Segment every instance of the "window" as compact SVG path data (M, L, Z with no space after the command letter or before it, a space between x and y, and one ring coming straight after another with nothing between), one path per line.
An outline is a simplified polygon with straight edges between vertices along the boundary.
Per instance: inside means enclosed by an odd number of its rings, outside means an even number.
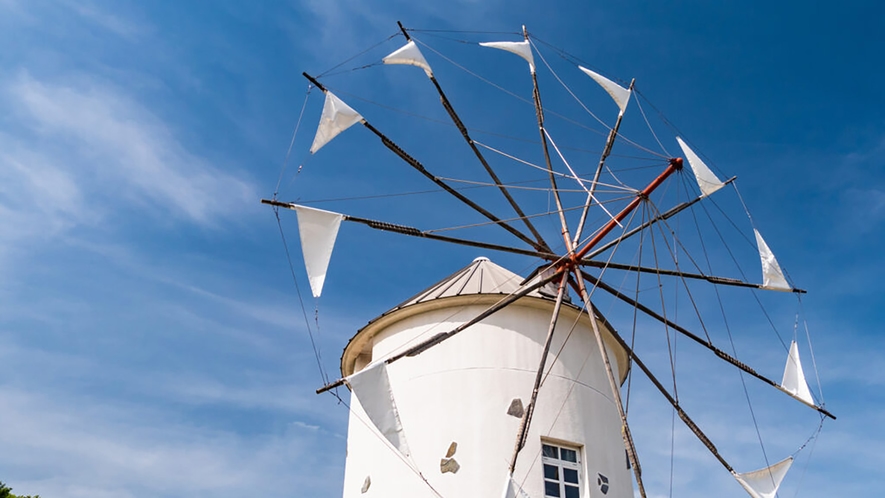
M542 448L542 460L544 476L545 497L564 498L580 498L581 480L581 470L580 453L578 449L543 443Z

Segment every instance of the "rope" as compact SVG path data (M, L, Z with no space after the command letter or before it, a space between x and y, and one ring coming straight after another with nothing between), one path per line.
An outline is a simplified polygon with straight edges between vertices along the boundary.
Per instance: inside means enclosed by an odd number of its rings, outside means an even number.
M630 348L633 352L635 348L636 331L638 320L638 308L633 305L633 317ZM628 380L625 412L629 411L629 403L632 390L632 383L633 369L631 368L628 376ZM637 265L641 267L642 257L642 249L646 232L644 230L639 233L640 237L637 251L638 253L638 260ZM641 273L636 271L636 289L634 295L634 301L639 303L639 296L641 284ZM648 206L643 204L642 209L643 211L642 224L646 223L648 211ZM628 366L632 366L632 355L628 357Z
M757 436L763 455L766 464L766 468L770 466L769 460L767 454L755 414L742 369L738 369L739 376ZM724 326L728 336L732 351L732 355L737 358L736 348L725 311L724 305L722 299L718 286L713 286L717 299L723 320ZM706 248L700 235L700 228L692 205L690 209L694 218L703 250L705 259L708 267L708 271L712 274L712 266ZM712 224L724 245L724 240L714 223ZM731 253L726 244L726 248L731 255ZM733 254L732 259L734 260ZM769 322L771 323L770 317Z
M757 290L751 288L751 293L782 345L785 351L788 351L788 347L768 312L765 308L758 296ZM722 242L737 268L743 280L748 281L746 275L731 250L725 242L724 237L713 222L711 217L705 206L701 203L701 207L705 212L710 220L712 226Z
M412 32L427 33L451 33L474 34L500 34L517 35L521 36L523 32L507 31L492 31L470 30L452 30L430 29L420 29L406 28L406 31Z
M702 150L684 136L686 135L680 131L673 123L669 121L663 113L646 97L640 92L634 88L637 94L641 96L657 113L662 122L676 135L681 137L687 144L691 145L692 149L702 158L706 161L704 162L721 174L724 174L723 170L708 156L701 151Z
M496 222L492 221L434 229L424 231L427 233L432 233L470 228L497 224L502 222L506 223L508 222L547 216L560 212L558 210L554 209L545 212L529 215L522 217L515 217L502 220ZM632 196L625 196L604 201L604 203L610 203L632 198ZM563 212L574 211L574 210L583 209L583 204L581 205L563 209ZM595 234L589 234L587 240Z
M816 380L817 381L820 399L819 406L825 406L824 398L821 383L811 340L810 333L808 328L807 321L803 318L803 322L806 334L806 338L811 356L814 371ZM801 296L797 294L799 304L803 317L805 316L804 306L801 300Z
M611 131L612 128L609 126L591 111L586 106L568 86L562 80L549 64L535 44L529 39L532 46L538 54L542 61L551 73L556 79L590 116L594 118L599 123L608 130Z
M635 100L642 116L646 124L653 136L656 141L661 148L664 153L669 157L673 157L667 150L662 143L655 132L648 119L641 105L639 97Z
M392 39L397 36L400 35L400 31L397 32L378 42L366 49L352 56L338 64L327 70L317 75L316 78L319 78L331 72L358 57L368 52Z
M534 106L534 102L519 95L493 82L461 65L416 38L412 38L418 43L430 50L451 64L491 86L523 102ZM545 114L554 116L574 125L601 136L608 135L604 132L597 130L554 111L544 108ZM625 142L634 147L658 157L665 158L665 157L630 140L625 137L622 137Z
M811 458L813 454L819 434L820 434L824 420L824 416L821 416L821 421L815 434L814 434L794 453L794 457L801 451L811 442L811 447L804 466L800 475L796 486L796 490L794 494L794 498L798 496L803 481L807 470L810 464Z
M273 199L276 200L279 192L279 187L288 164L293 146L303 118L304 113L312 87L312 85L308 84L303 103L287 150L275 190L274 189ZM299 173L301 170L299 167Z
M545 128L541 128L562 161L567 167L567 168L579 184L587 193L589 198L596 202L596 203L617 225L622 226L620 222L616 220L615 216L601 203L585 185L583 181L580 179L559 149L550 135Z
M490 146L474 140L474 144L496 153L510 159L535 169L549 173L549 170L545 167L540 166L512 155ZM599 182L598 184L608 188L612 188L634 193L638 193L639 191L635 189L611 184L607 184ZM580 181L579 176L572 176L559 172L553 171L554 175L564 178L573 179ZM656 166L648 166L652 168Z
M607 130L611 131L612 128L605 123L587 108L583 103L566 84L562 81L558 75L547 62L543 55L531 41L530 42L547 68L568 92L581 106L588 113L597 121L604 126ZM640 145L634 141L619 133L619 138L631 145L652 155L665 159L669 159L670 156L665 156L651 150Z

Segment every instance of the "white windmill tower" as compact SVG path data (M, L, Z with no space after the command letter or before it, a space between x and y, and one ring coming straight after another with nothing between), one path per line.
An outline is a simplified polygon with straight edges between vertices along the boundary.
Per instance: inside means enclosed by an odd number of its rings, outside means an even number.
M519 288L522 278L482 257L466 267L370 322L351 339L342 356L341 369L353 391L348 436L344 497L501 496L514 448L514 437L526 417L556 295L537 289L455 337L415 357L385 367L384 359L394 357L419 341L462 325ZM621 433L621 423L586 312L570 304L562 304L541 389L534 406L531 424L513 474L514 482L530 496L592 496L631 497L633 490ZM626 377L627 353L615 341L601 316L596 325L601 328L612 367L621 382Z

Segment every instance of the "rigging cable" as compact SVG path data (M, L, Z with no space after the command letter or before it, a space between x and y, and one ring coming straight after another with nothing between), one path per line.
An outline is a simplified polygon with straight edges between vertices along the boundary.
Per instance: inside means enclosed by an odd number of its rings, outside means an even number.
M700 203L701 207L709 219L710 223L738 270L743 280L748 281L747 277L732 251L725 241L725 239L721 232L713 221L712 217L704 204ZM782 345L784 351L788 351L789 349L767 310L766 310L758 296L756 289L751 289L751 293ZM721 210L715 202L711 200L714 205ZM693 212L694 206L691 207Z
M558 75L547 62L540 50L532 43L533 46L541 59L550 71L568 92L581 106L588 113L601 124L610 131L612 128L605 123L587 108L583 103L566 84L562 81ZM634 141L619 133L619 138L631 145L652 155L665 159L669 159L669 157L660 154L640 145ZM531 43L531 38L529 40Z
M534 102L519 95L497 84L459 64L428 45L415 38L412 39L418 43L435 53L448 62L462 70L501 91L523 102L534 106ZM544 110L545 114L551 115L569 123L601 136L607 136L607 133L601 131L569 118L562 114L545 108ZM649 153L655 156L662 157L661 155L625 138L624 139L628 144L638 149Z
M366 49L346 59L340 63L321 73L316 76L316 78L328 75L329 73L355 59L361 56L379 46L396 37L401 33L398 30L397 32L378 42Z
M292 149L301 124L305 109L313 86L312 84L308 84L301 110L292 135L284 160L275 190L274 189L273 199L276 200L279 192L279 188L289 161ZM299 166L299 174L301 170Z
M630 369L627 381L627 392L625 405L625 413L629 410L629 403L631 398L633 369L631 368L632 364L632 353L628 357L628 367ZM631 352L635 350L635 344L638 319L638 308L633 305L633 315L630 350ZM638 253L637 264L641 267L644 240L646 231L642 230L639 234ZM638 303L641 284L641 273L636 271L636 289L634 295L634 301ZM646 203L642 207L643 212L642 225L648 220L649 209Z
M738 370L739 376L757 436L763 455L765 461L766 467L770 467L769 459L766 452L762 436L758 424L744 376L743 371ZM724 304L717 285L713 286L716 295L723 321L724 327L727 333L732 350L732 355L737 358L736 346L730 328L725 311ZM691 211L700 242L708 268L708 272L712 273L712 265L701 234L699 224L694 210L692 205ZM719 236L725 246L725 242L717 227L713 224L711 219L711 224ZM727 251L731 254L730 250L726 244ZM753 293L755 297L755 291Z
M457 226L427 230L424 232L432 233L484 226L495 224L502 222L509 222L524 219L521 217L515 217L507 219L501 220L497 222L490 221ZM548 216L560 212L556 209L551 209L545 212L535 214L527 215L524 218L534 218ZM620 201L633 198L633 196L626 196L607 200L602 202L608 203ZM573 211L583 209L583 205L584 204L568 208L564 208L562 212ZM588 235L587 239L593 236L596 232L592 234Z
M671 407L671 427L670 452L669 498L673 498L673 493L675 466L675 428L676 412L675 407ZM674 382L674 394L676 390L676 362L678 333L673 335L673 358L672 358ZM674 286L674 322L678 324L678 303L679 291L678 286ZM672 253L674 257L674 262L677 268L679 267L678 257L677 234L673 233L674 240ZM676 184L676 201L683 199L682 189L684 182ZM681 218L676 218L676 231L678 232L681 226ZM686 290L690 298L691 293ZM693 306L695 301L691 299ZM685 279L683 278L683 282L685 285ZM651 130L653 135L655 131ZM644 111L642 116L645 117Z
M291 276L295 285L296 291L313 351L321 378L324 383L328 383L328 376L323 368L320 349L317 344L308 318L292 261L287 241L284 232L279 214L279 208L274 206L273 211L278 225L279 231L284 248ZM291 154L302 120L312 87L312 85L308 84L301 110L292 135L276 187L273 196L274 200L278 196L280 184L289 161ZM301 167L299 167L296 177L301 171ZM317 329L319 329L319 324L317 318Z
M682 131L666 118L666 116L646 97L638 90L635 92L646 101L658 114L658 116L665 125L670 129L673 134L682 138L700 157L704 159L706 163L718 172L724 175L724 172L710 157L703 153L701 148L697 147L694 143L687 139L685 135Z
M662 143L655 132L648 119L641 105L641 99L637 98L636 97L635 101L646 124L654 138L664 153L668 157L674 157L667 150Z
M814 353L811 340L810 333L805 316L804 306L801 299L801 295L797 295L801 312L803 317L803 323L806 334L806 338L811 356L813 368L814 370L820 397L820 405L825 406L824 396Z
M327 89L334 90L335 95L343 95L366 103L387 110L408 116L448 127L457 127L451 121L438 119L428 116L382 103L333 86L327 85ZM493 136L526 143L535 144L540 144L540 140L520 137L500 133L471 127L467 127L471 134L479 134ZM659 161L661 157L647 157L613 153L609 156L615 157L645 161ZM601 152L577 147L562 146L562 149L575 151L597 155ZM643 166L643 167L624 169L619 169L619 171L627 171L631 169L639 169L655 167L656 166ZM554 112L547 110L552 115L561 117ZM473 140L476 145L480 145L478 141Z

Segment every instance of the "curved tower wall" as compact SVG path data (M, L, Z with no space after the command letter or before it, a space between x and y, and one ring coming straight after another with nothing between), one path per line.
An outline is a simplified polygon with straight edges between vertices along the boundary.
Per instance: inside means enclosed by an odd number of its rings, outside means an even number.
M351 396L344 489L344 498L501 497L521 419L507 413L516 398L527 407L553 307L551 301L529 296L418 356L388 364L389 379L416 472L410 469L403 459L372 426L355 396ZM542 443L579 450L580 496L633 497L632 478L627 465L619 418L587 314L565 305L557 325L547 366L549 373L541 388L526 445L521 451L514 477L531 498L543 498L545 484L541 452ZM439 332L448 331L480 313L502 296L482 294L441 299L408 306L381 317L359 332L345 350L341 365L345 375L358 371L373 359L384 359ZM616 378L623 379L627 356L611 337L604 325L600 323ZM456 445L453 455L446 455Z

